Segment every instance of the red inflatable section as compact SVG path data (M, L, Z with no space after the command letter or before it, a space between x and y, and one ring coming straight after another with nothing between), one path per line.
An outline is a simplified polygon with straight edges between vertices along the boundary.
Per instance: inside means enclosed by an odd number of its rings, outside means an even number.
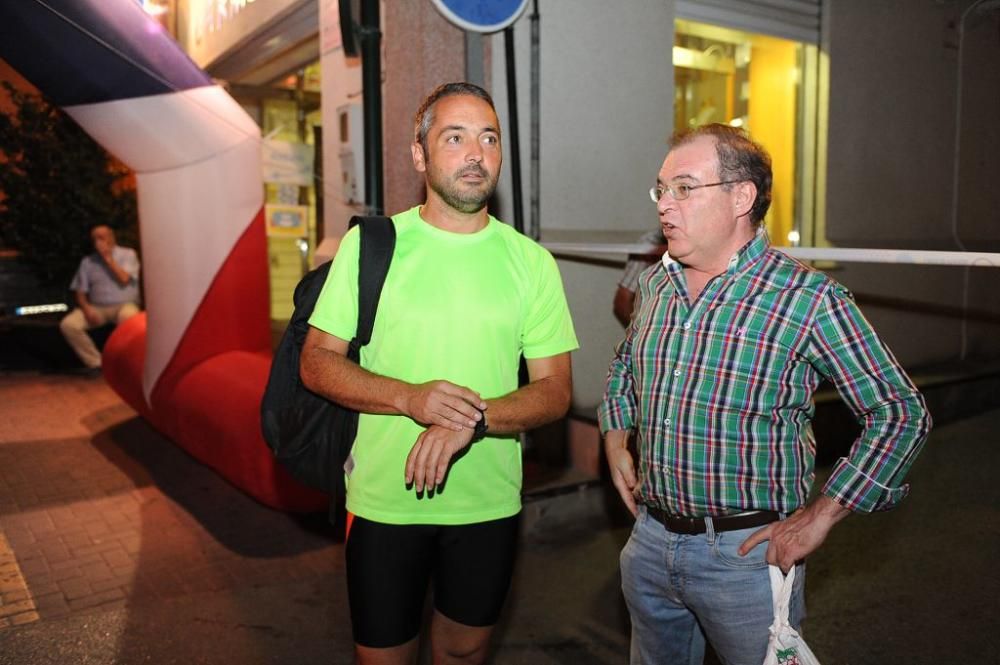
M108 384L155 428L238 487L266 505L291 512L312 512L326 509L329 496L299 484L275 461L260 432L259 407L271 364L268 275L259 267L268 263L262 210L234 247L199 306L175 354L157 382L149 406L143 397L142 382L146 340L146 314L137 315L119 326L106 343L103 355L103 371ZM234 292L242 294L238 300L231 297Z

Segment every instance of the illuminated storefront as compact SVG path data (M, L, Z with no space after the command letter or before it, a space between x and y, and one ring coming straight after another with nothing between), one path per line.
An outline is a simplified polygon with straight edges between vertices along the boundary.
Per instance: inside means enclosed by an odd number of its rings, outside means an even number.
M817 165L826 163L816 155L824 149L819 129L824 121L825 73L819 46L820 5L818 1L764 10L737 0L710 0L706 2L678 2L673 53L674 77L674 129L718 122L746 128L771 154L774 168L774 199L765 222L773 243L782 246L822 244L823 230L822 200L825 180Z
M225 81L225 87L262 129L262 169L265 181L271 297L271 317L278 329L291 315L294 286L310 265L312 254L322 238L322 187L317 188L317 164L321 164L321 126L318 3L312 0L178 0L178 38L193 60L217 80Z

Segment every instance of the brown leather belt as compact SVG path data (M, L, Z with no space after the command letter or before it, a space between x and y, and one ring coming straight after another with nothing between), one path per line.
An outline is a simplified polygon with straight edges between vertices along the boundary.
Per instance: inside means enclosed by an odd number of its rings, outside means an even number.
M721 532L752 528L765 525L780 519L780 513L773 511L754 511L731 515L711 517L714 531ZM667 530L677 534L694 535L706 533L706 521L704 517L689 517L674 515L658 507L647 506L648 515L661 523Z

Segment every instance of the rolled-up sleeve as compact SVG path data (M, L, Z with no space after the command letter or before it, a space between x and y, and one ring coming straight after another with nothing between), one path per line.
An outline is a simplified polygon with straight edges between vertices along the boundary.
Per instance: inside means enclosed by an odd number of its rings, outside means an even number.
M932 425L925 401L890 351L865 318L845 288L835 284L821 303L812 332L815 354L812 360L818 371L831 380L862 426L862 432L853 444L848 456L839 460L822 492L855 513L891 509L908 494L909 486L902 481L925 442Z
M625 337L618 345L609 368L605 393L598 411L599 426L602 434L612 430L627 430L634 426L637 407L637 401L634 377L632 372L631 353L631 325Z

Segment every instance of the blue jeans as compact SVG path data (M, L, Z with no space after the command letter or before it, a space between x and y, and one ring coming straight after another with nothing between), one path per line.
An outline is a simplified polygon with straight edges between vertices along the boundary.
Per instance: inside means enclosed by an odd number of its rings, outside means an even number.
M709 522L706 534L682 535L669 532L640 506L640 513L620 557L623 593L631 616L632 628L630 664L635 665L700 665L703 661L707 639L725 665L761 665L765 657L773 611L768 565L765 559L767 542L761 543L743 558L736 552L740 544L760 527L716 534ZM789 616L791 625L798 630L804 617L804 563L797 568Z

